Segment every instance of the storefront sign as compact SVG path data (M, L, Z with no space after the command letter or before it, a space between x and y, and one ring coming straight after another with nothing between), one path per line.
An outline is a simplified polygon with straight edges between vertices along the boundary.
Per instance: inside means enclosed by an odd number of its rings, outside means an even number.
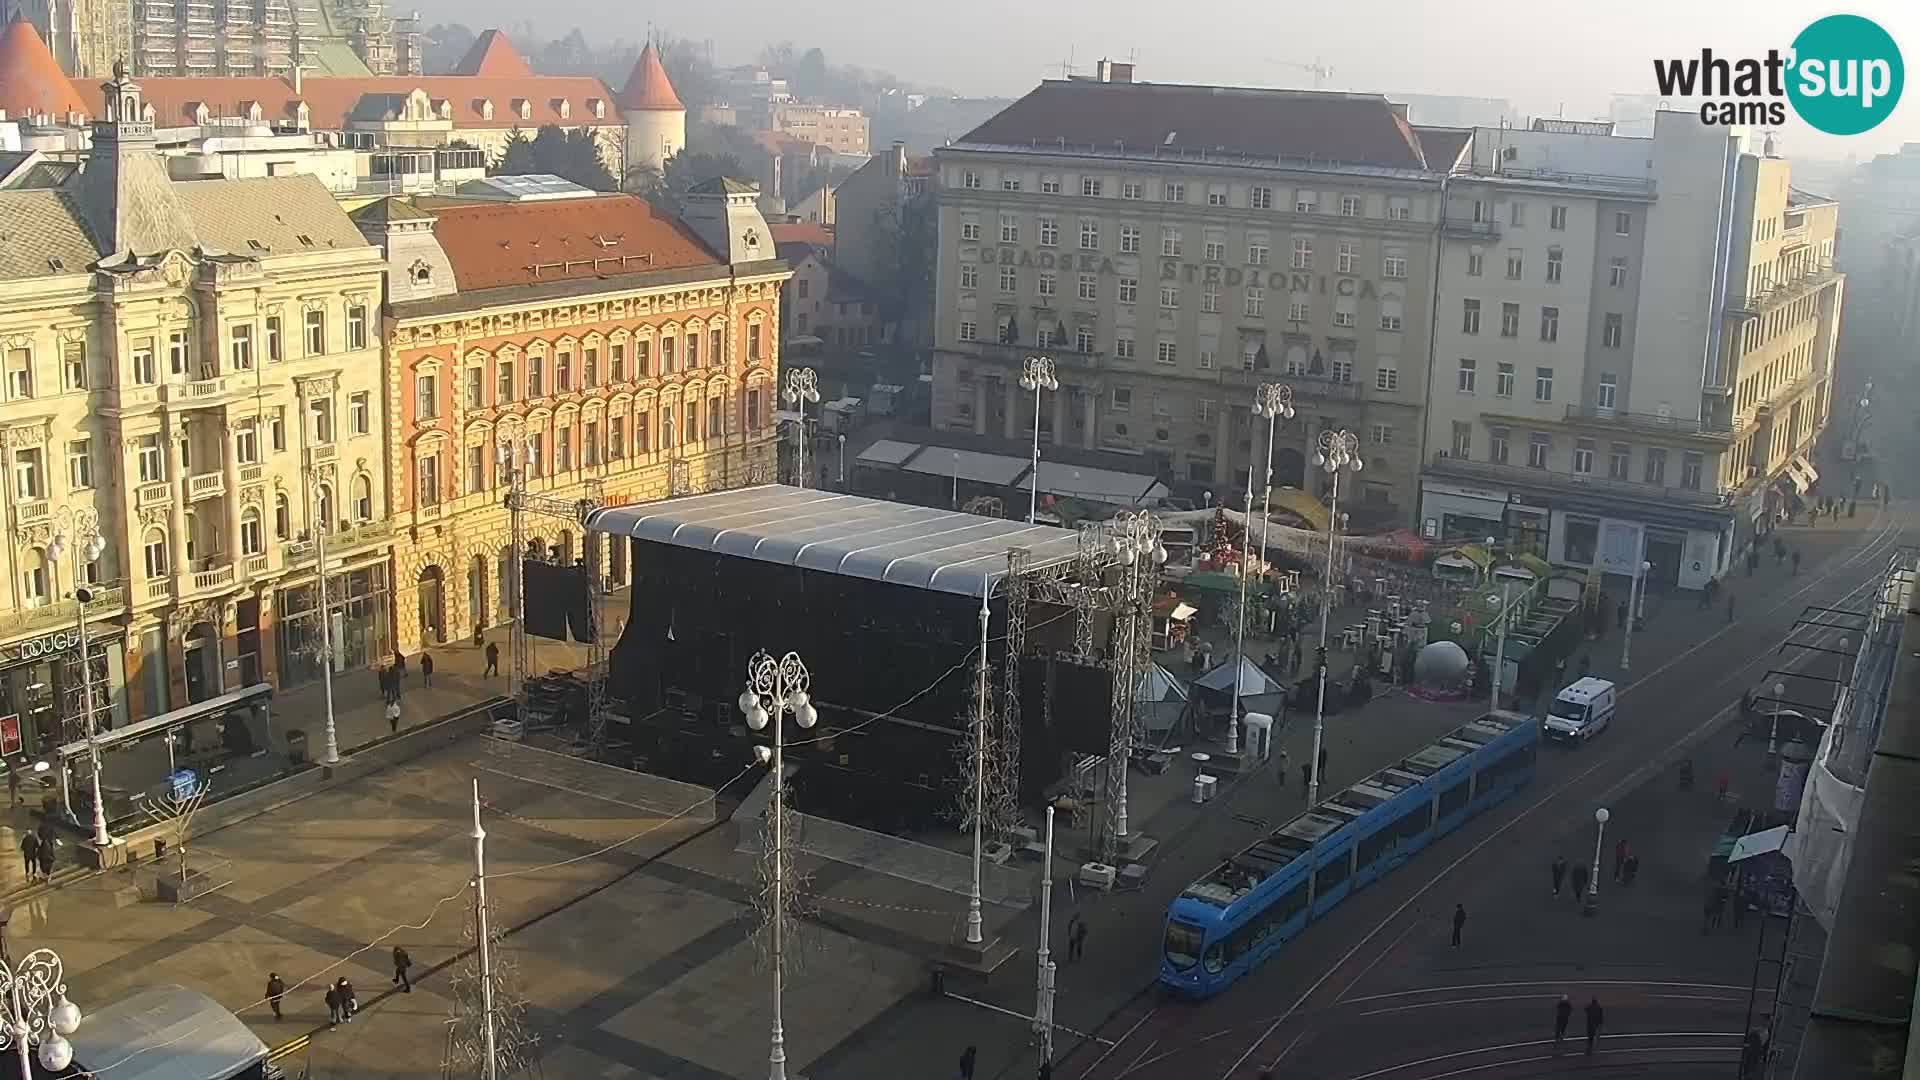
M21 723L18 713L0 717L0 754L11 755L19 753L22 748Z
M78 629L66 629L0 648L0 665L8 665L48 657L78 646L81 637Z
M1374 299L1379 295L1377 285L1372 280L1351 276L1204 263L1191 263L1167 259L1160 260L1159 281L1216 284L1232 287L1248 285L1291 293L1345 296ZM1008 246L981 246L977 258L982 264L1106 275L1118 273L1114 260L1099 253L1025 249Z
M1504 503L1509 498L1506 493L1485 489L1481 489L1427 481L1423 486L1426 491L1435 494L1446 495Z

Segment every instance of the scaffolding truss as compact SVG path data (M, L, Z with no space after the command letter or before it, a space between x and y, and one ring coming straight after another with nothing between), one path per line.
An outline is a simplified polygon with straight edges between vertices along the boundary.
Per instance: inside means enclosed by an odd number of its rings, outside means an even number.
M516 715L524 724L528 711L528 688L531 647L525 624L525 561L528 556L525 519L528 514L573 522L582 528L588 595L587 713L583 751L587 757L598 758L606 748L608 648L601 625L600 602L603 590L598 535L586 526L589 516L604 504L604 492L599 481L590 481L583 497L568 500L527 492L524 469L516 464L511 473L511 486L505 503L510 512L513 559L513 617L510 633L510 688L516 703Z

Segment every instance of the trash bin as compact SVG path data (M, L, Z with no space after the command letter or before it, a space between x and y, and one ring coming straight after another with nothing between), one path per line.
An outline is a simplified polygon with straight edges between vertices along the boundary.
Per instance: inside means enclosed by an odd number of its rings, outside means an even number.
M285 735L288 761L291 766L298 766L304 764L308 761L307 750L307 736L303 729L289 729Z

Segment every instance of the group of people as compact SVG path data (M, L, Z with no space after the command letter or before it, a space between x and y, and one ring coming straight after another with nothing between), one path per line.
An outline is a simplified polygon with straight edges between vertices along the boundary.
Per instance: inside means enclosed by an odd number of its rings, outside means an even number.
M341 1023L351 1023L359 1008L357 992L352 982L343 976L327 987L324 998L328 1011L330 1029ZM394 969L393 984L406 993L412 992L410 973L413 962L405 949L399 945L392 948L392 961ZM276 1021L284 1019L283 1003L288 987L278 972L269 972L265 996Z
M1572 897L1577 902L1587 894L1596 870L1583 863L1570 866L1563 856L1556 855L1550 865L1551 895L1556 898L1560 896L1564 885L1570 884ZM1639 865L1639 856L1624 839L1617 842L1612 879L1615 884L1630 887L1636 882Z
M43 815L37 827L21 835L19 844L28 883L49 880L57 862L58 850L62 843L53 824L54 814L50 811Z
M1596 1042L1604 1020L1604 1009L1596 997L1591 997L1584 1009L1586 1032L1585 1052L1590 1055L1594 1053ZM1563 1042L1573 1014L1574 1008L1569 995L1563 994L1556 1005L1555 1033L1554 1044L1556 1054Z

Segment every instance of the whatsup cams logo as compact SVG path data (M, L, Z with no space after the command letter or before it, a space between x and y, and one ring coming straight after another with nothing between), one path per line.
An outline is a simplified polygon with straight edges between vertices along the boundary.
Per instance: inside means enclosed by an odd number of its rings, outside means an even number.
M1795 38L1789 51L1769 50L1764 57L1728 59L1704 47L1698 57L1655 59L1654 68L1659 95L1669 98L1705 98L1698 108L1702 123L1713 125L1781 126L1786 122L1788 105L1806 123L1827 134L1852 135L1870 131L1894 112L1904 85L1903 57L1891 36L1874 21L1857 15L1832 15L1812 23Z

